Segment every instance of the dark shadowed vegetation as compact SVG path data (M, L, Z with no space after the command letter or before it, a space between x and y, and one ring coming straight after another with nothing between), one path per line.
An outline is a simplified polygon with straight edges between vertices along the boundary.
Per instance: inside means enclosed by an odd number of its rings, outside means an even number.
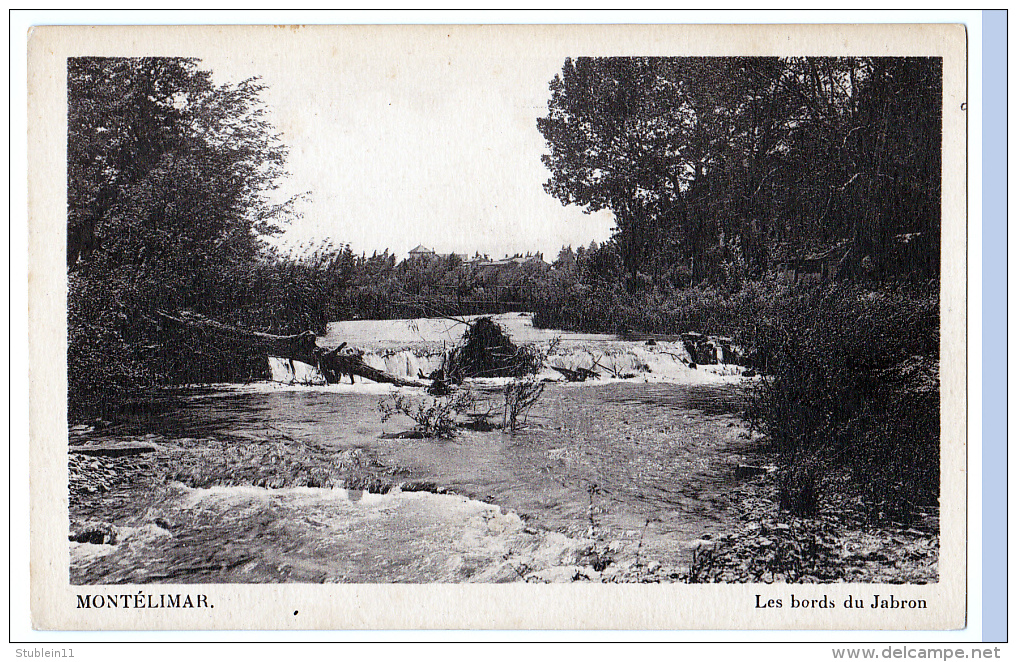
M112 415L124 402L150 386L169 383L249 378L255 367L253 357L227 356L199 337L165 329L153 315L157 309L188 309L229 320L254 294L240 285L259 254L262 237L276 233L290 212L289 202L276 203L270 194L282 172L286 150L267 123L256 80L219 86L191 60L179 58L85 58L68 59L68 359L69 407L71 418L85 414Z
M461 342L447 355L443 368L449 380L459 384L464 378L489 377L519 377L536 373L541 368L542 356L531 346L520 347L514 344L501 327L489 317L482 317L470 323Z

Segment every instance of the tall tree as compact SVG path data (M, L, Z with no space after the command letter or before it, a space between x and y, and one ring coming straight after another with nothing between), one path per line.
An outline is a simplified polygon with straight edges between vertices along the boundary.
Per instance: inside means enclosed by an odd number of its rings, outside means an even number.
M633 276L648 263L657 246L673 244L692 262L692 270L700 274L706 252L723 232L723 220L717 212L719 200L708 184L725 171L730 178L746 162L753 145L743 144L745 138L759 135L759 126L779 116L771 110L768 117L759 117L750 94L758 76L743 58L581 58L566 61L561 74L552 79L548 115L537 123L551 150L543 161L553 175L544 188L565 204L577 204L589 212L609 208L615 215L618 230L616 239L628 272ZM755 66L768 67L762 60Z
M923 58L644 58L570 58L552 81L547 116L537 121L551 151L543 158L552 175L544 188L564 204L576 204L589 212L610 208L618 226L614 239L630 277L647 268L656 276L682 264L694 284L718 272L720 265L743 261L749 270L759 274L777 259L791 259L846 238L857 244L856 257L871 256L878 279L901 273L893 259L897 237L910 234L923 236L919 262L938 265L938 247L931 244L938 232L941 69L936 60Z
M185 253L217 254L225 258L246 259L252 256L259 236L276 232L287 207L272 202L269 194L282 174L286 150L268 124L259 97L261 87L252 79L233 85L214 86L209 72L198 69L196 60L176 58L72 58L68 60L68 259L70 269L83 268L100 258L130 263L168 260L164 266L173 267L172 260Z
M218 315L240 306L245 294L238 286L258 252L261 236L276 231L289 210L289 202L275 203L271 192L282 175L286 149L269 126L259 96L261 88L253 79L233 85L214 85L209 72L200 70L195 60L182 58L68 58L68 204L69 336L68 365L72 391L104 398L104 383L128 387L145 381L171 379L180 362L155 361L149 320L156 307L186 307Z
M655 103L654 91L666 96L666 81L659 80L654 67L655 61L647 58L581 58L566 60L562 72L552 80L548 116L538 120L538 126L552 151L542 159L553 175L544 188L564 204L576 204L588 212L610 209L615 215L626 265L633 274L638 270L650 241L646 231L652 226L645 222L648 209L668 186L677 189L676 171L667 164L671 156L667 147L673 127L683 126L675 105Z

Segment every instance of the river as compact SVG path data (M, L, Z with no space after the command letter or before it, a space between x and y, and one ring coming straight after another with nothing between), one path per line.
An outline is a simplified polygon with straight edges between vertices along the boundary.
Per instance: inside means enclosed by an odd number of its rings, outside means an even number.
M454 440L389 438L411 426L409 419L382 422L378 404L387 394L338 391L332 387L277 388L270 385L215 389L183 398L118 437L155 436L164 447L216 438L250 445L286 438L328 454L355 449L387 469L396 485L422 485L429 491L401 492L398 487L387 494L302 486L277 489L247 485L214 485L195 489L169 481L155 488L128 485L104 497L105 506L86 513L103 516L121 528L121 543L116 546L72 543L72 577L83 583L154 581L261 582L266 581L349 582L514 581L535 570L553 574L556 567L597 566L597 553L616 565L657 562L666 578L686 567L697 541L731 530L738 525L736 465L752 460L753 450L735 413L743 391L736 385L617 384L551 384L528 418L527 427L515 433L462 431Z
M743 380L703 375L678 364L691 375L684 383L635 379L549 384L519 432L462 430L454 439L399 438L414 422L401 416L384 422L378 405L400 391L419 401L427 397L422 391L369 384L304 386L265 383L201 388L181 394L114 431L94 435L109 441L140 439L153 442L159 450L139 462L146 480L120 482L108 492L72 500L71 519L108 522L118 530L117 545L71 542L71 578L74 583L171 582L452 582L551 581L642 577L632 569L651 568L658 580L675 581L687 567L697 544L738 528L746 487L734 476L737 465L762 463L738 414L746 394ZM356 458L384 478L368 491L306 480L257 481L276 465L284 475L297 475L334 463ZM182 480L174 467L220 477L214 464L249 463L248 474L229 473L230 479ZM657 369L669 350L647 357L649 349L629 347L612 358ZM498 407L503 399L499 384L476 382L480 410Z

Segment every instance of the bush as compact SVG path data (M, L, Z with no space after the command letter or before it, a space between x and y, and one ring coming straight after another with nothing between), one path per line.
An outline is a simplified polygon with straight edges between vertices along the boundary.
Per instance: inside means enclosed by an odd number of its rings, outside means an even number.
M427 438L454 438L459 430L455 415L461 415L473 408L477 400L472 391L465 389L456 389L446 396L435 398L428 398L415 402L406 396L395 394L391 395L389 401L380 401L379 408L383 414L382 421L386 422L397 415L406 415L417 423L414 429L415 436Z
M144 343L132 310L139 295L137 289L124 278L97 279L71 273L68 280L68 346L67 351L68 415L71 422L90 415L107 418L116 414L127 398L153 385L157 377L143 361L142 349Z
M539 285L534 302L534 326L584 332L618 333L631 332L662 334L675 334L693 331L708 335L751 336L758 319L780 299L790 293L790 287L772 275L760 281L745 281L738 290L728 291L705 285L688 288L675 288L666 283L650 286L631 293L618 283L592 286L560 277Z
M504 409L504 426L514 433L521 424L525 422L527 414L543 393L546 384L532 377L515 379L507 384L504 391L505 402Z
M485 377L517 377L538 372L542 364L542 357L539 351L524 347L517 347L499 325L488 317L481 317L470 324L460 345L453 349L446 358L444 369L446 378L455 383L461 383L464 378Z
M939 315L937 286L920 291L900 287L872 291L856 286L839 285L802 292L783 300L759 320L755 330L757 346L769 359L769 374L759 383L749 412L779 456L781 503L787 509L799 515L812 514L820 506L824 483L846 469L875 516L909 517L918 507L937 504L939 493Z

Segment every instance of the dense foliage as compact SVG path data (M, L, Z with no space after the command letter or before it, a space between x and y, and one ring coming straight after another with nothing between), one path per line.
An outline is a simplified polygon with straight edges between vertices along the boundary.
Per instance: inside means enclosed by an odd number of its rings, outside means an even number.
M544 188L565 204L575 204L587 211L610 209L616 218L615 250L626 271L629 290L662 278L677 286L694 286L728 276L733 269L756 278L778 264L798 259L839 239L852 239L855 248L847 264L861 277L935 277L938 273L941 106L941 60L932 58L624 58L566 59L562 72L552 80L548 116L537 121L551 151L543 158L552 175ZM899 244L910 243L905 261Z
M780 486L784 507L799 514L813 514L821 505L824 493L846 469L874 516L905 517L938 503L940 454L939 411L939 316L938 293L934 288L888 287L877 288L840 285L800 292L776 300L757 322L754 340L767 358L769 375L759 384L750 413L760 426L781 461Z
M288 203L275 203L270 194L281 174L286 151L268 126L255 81L219 86L193 60L177 58L85 58L68 59L68 361L70 414L105 413L120 404L124 396L157 383L249 377L255 365L241 357L223 355L213 344L161 327L154 314L156 310L188 308L217 317L229 317L254 295L249 289L237 286L259 254L261 237L276 232L288 213Z

